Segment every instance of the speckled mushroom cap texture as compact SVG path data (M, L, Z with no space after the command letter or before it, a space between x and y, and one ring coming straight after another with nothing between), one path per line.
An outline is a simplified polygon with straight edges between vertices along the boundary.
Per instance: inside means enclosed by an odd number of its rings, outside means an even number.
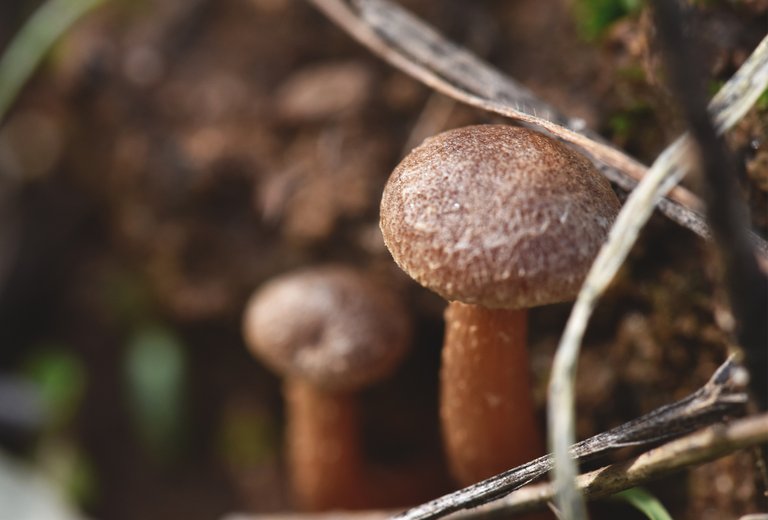
M397 264L419 283L446 298L493 308L523 308L569 300L575 296L620 207L619 203L609 184L587 159L559 142L533 131L505 125L479 125L454 129L428 139L404 158L391 175L383 193L380 222L385 242Z
M356 270L342 266L326 266L287 274L269 281L253 295L246 309L244 319L244 333L246 342L253 354L278 373L290 377L296 377L328 390L353 390L381 379L390 374L406 352L410 338L410 324L404 310L395 295L385 287L381 287Z

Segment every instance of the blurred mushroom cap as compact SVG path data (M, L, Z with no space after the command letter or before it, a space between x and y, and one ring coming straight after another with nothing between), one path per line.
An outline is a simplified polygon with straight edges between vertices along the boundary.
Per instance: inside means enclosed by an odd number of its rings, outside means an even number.
M448 299L495 308L523 308L569 300L575 296L620 207L618 200L607 181L586 158L555 140L527 129L502 125L479 125L454 129L428 139L404 158L391 175L383 194L380 223L385 242L397 264L419 283Z
M253 354L275 371L288 377L297 377L328 390L353 390L384 378L393 371L406 352L410 339L410 324L406 314L396 296L388 288L380 286L358 271L342 266L326 266L283 275L267 283L254 294L247 307L244 319L244 333L247 343Z

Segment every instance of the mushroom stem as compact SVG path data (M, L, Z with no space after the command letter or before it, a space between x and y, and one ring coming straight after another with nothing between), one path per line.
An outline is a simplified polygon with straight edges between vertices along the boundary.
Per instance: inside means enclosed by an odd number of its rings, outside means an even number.
M451 301L445 313L446 334L442 357L441 386L441 417L448 461L452 474L463 485L469 485L540 456L543 452L543 440L534 414L526 341L527 310L488 309L480 306Z
M365 506L364 475L361 433L357 397L349 393L325 391L295 378L287 378L283 391L286 399L288 467L297 501L306 510L356 509Z

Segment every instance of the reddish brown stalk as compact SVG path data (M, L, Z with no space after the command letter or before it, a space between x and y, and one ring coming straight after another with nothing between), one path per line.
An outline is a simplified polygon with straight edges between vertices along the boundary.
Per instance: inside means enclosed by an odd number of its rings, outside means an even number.
M441 412L445 442L452 473L462 485L469 485L543 455L543 437L537 423L533 406L526 341L526 324L527 310L488 309L480 306L451 302L445 312L446 330L441 378L442 391Z
M338 509L357 509L366 506L364 468L358 404L356 396L347 393L323 391L312 385L294 378L288 378L284 387L287 418L287 450L288 466L296 499L303 509L315 511Z

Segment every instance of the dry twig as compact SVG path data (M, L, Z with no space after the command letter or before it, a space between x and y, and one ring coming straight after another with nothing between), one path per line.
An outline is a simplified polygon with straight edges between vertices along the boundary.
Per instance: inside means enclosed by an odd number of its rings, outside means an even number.
M352 4L343 0L309 0L335 23L368 48L394 66L434 89L463 103L505 116L549 133L579 147L594 160L603 174L622 189L630 192L647 173L647 168L629 156L605 143L595 134L587 129L582 120L562 115L527 89L457 45L447 40L429 26L388 0L353 0ZM768 71L761 65L768 61L768 48L760 54L762 62L755 67L745 67L737 87L728 89L728 95L712 105L713 116L729 124L738 120L754 101L744 103L743 90L754 91L749 85L768 85ZM657 201L660 210L672 220L705 238L709 238L710 233L700 212L703 206L698 197L681 187L673 187L669 197ZM751 238L762 254L768 258L768 243L751 232ZM734 95L742 99L739 106L732 102Z
M590 499L598 499L691 467L705 463L742 449L768 442L768 413L758 416L737 420L727 424L715 425L664 444L623 462L614 464L580 475L577 479L577 487ZM554 488L550 483L544 482L523 487L503 498L475 509L455 513L448 517L454 520L486 520L508 518L512 515L544 507L554 496ZM257 515L228 515L225 520L383 520L392 514L386 511L358 511L352 512L309 513L281 513Z
M744 232L747 210L740 196L737 179L744 176L743 166L729 151L723 139L718 135L707 113L705 84L706 78L704 63L692 34L690 38L683 38L683 17L678 3L655 0L654 5L658 38L662 45L669 81L681 107L694 142L705 187L706 214L723 268L722 282L728 294L736 325L737 342L745 350L747 366L750 370L753 395L765 409L768 398L768 379L765 372L768 367L768 328L765 321L768 314L768 279L758 266L752 245Z
M577 476L577 487L589 499L601 498L662 477L689 467L709 462L738 450L768 442L768 413L721 425L716 425L659 446L627 461L608 466ZM508 518L512 514L541 508L554 498L555 490L551 483L540 483L524 487L495 502L450 518L469 520Z
M748 398L744 390L747 380L744 369L730 359L721 366L704 386L683 400L661 407L639 418L575 444L569 450L569 455L578 461L592 460L616 448L627 446L639 446L653 444L663 440L681 436L701 428L721 421L725 418L742 415ZM556 461L551 454L539 458L468 487L413 508L396 517L401 520L421 520L439 518L453 512L478 506L502 497L514 490L544 475L554 467Z
M678 139L660 155L643 180L631 194L615 222L608 239L595 260L581 289L554 358L549 393L549 407L548 412L550 445L555 457L554 482L558 492L557 502L564 519L575 520L586 518L586 512L580 495L575 488L576 464L569 458L568 447L575 439L574 387L576 367L582 338L592 312L599 298L615 275L651 214L655 202L680 180L695 161L692 157L692 142L687 135ZM710 104L710 115L716 122L720 134L737 121L731 114L737 112L743 115L748 107L743 100L755 101L768 82L768 37L766 37L739 71L714 98ZM744 82L744 75L761 78L757 83ZM700 109L704 118L707 119L707 109L703 101ZM754 255L749 245L745 245L749 255ZM716 106L720 112L712 113ZM761 371L755 377L761 379Z

